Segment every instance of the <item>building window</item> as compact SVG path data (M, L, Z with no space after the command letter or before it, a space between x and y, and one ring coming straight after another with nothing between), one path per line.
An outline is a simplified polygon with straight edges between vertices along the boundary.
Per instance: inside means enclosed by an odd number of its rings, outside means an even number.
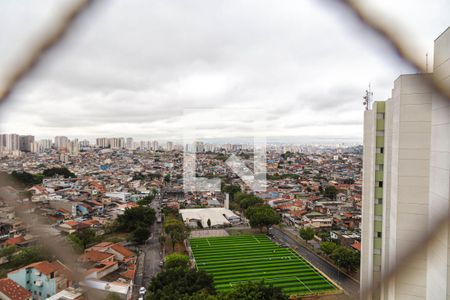
M381 181L379 182L378 183L378 187L382 188L383 186L383 182Z
M377 232L376 234L377 238L381 238L382 236L382 232Z
M382 198L378 198L377 200L376 198L376 204L383 204L383 199Z

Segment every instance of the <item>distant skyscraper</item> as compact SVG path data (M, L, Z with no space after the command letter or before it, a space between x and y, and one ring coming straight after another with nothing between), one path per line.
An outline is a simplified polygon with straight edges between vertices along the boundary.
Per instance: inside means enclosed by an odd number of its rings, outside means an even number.
M90 144L88 140L83 140L78 143L80 143L80 147L89 147Z
M78 141L76 140L68 142L67 147L67 152L72 155L77 155L79 154L80 146Z
M19 136L19 149L20 151L29 152L31 151L31 143L33 143L35 139L34 136L28 135L21 136L23 135Z
M153 141L152 144L151 148L154 152L155 151L159 149L159 146L158 141Z
M128 149L132 149L133 147L133 138L129 137L126 139L126 148Z
M0 137L0 150L8 152L14 151L18 151L20 148L20 140L19 135L15 134L1 134Z
M55 146L57 150L62 150L67 149L67 145L69 141L69 139L65 136L56 136L55 139Z
M52 147L52 140L48 139L44 139L39 141L39 146L41 150L41 151L49 149Z
M169 141L166 143L166 150L168 151L172 151L173 149L173 142Z
M419 243L438 218L449 211L450 159L450 104L433 93L426 80L431 74L415 74L413 75L402 75L395 81L391 99L384 102L375 102L370 110L366 111L364 117L364 146L362 232L361 277L361 287L363 291L380 283L380 278L389 273L392 269L415 244ZM382 284L380 289L367 295L363 295L363 299L447 299L450 292L449 285L450 255L449 228L445 228L445 233L431 233L439 236L436 246L427 249L425 245L415 249L415 257L402 270L397 272L389 281ZM435 70L450 88L450 30L449 29L435 42Z

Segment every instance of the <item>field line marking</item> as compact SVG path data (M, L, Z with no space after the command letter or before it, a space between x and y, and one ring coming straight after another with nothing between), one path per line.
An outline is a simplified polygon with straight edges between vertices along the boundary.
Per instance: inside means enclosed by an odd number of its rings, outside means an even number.
M296 279L307 288L310 293L312 293L312 292L307 285L296 276L295 277Z

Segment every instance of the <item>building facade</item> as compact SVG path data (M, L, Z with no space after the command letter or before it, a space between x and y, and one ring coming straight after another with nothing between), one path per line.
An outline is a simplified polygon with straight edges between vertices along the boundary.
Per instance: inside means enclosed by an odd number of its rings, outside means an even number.
M434 240L440 247L415 247L428 232L440 215L448 213L449 195L450 103L436 95L428 84L430 77L447 78L445 83L449 88L450 30L448 29L435 41L435 74L421 74L401 75L395 82L391 98L383 102L375 102L370 110L366 111L364 117L364 145L362 230L361 277L362 299L448 299L449 265L447 258L449 254L448 227ZM382 276L393 273L395 265L403 259L414 248L414 254L411 260L387 280L380 282Z

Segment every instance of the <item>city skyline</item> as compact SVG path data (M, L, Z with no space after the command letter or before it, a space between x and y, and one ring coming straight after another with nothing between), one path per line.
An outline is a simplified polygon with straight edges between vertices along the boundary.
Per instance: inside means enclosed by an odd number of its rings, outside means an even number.
M181 139L180 132L185 123L182 114L184 108L266 108L269 115L263 134L270 137L292 139L297 136L308 138L362 141L362 95L370 81L375 92L375 100L386 98L392 88L391 79L412 69L395 57L385 44L366 30L343 8L334 4L309 1L280 3L258 2L258 14L252 13L255 5L214 3L198 3L187 8L182 2L162 3L148 3L145 7L130 1L124 8L120 2L111 2L107 10L94 9L95 17L81 22L65 41L20 88L2 108L0 130L51 137L64 133L69 137L80 136L91 138L98 136L133 136L137 138ZM55 21L53 13L71 1L62 1L57 4L49 1L41 4L42 10L33 10L24 3L2 3L1 18L4 23L0 30L3 57L0 62L2 80L26 48ZM394 4L387 1L373 1L367 4L376 13L411 29L404 36L415 35L414 41L408 41L424 61L426 52L431 53L428 61L432 62L432 41L447 25L449 3L442 1L420 4L403 1ZM205 133L205 137L225 137L245 135L245 130L238 128L229 135L218 126L211 126ZM119 15L124 24L115 25ZM403 7L407 4L409 11L404 15ZM424 22L413 22L419 15ZM421 13L426 8L429 13L425 16ZM13 36L7 28L15 28ZM17 11L24 15L17 19Z

